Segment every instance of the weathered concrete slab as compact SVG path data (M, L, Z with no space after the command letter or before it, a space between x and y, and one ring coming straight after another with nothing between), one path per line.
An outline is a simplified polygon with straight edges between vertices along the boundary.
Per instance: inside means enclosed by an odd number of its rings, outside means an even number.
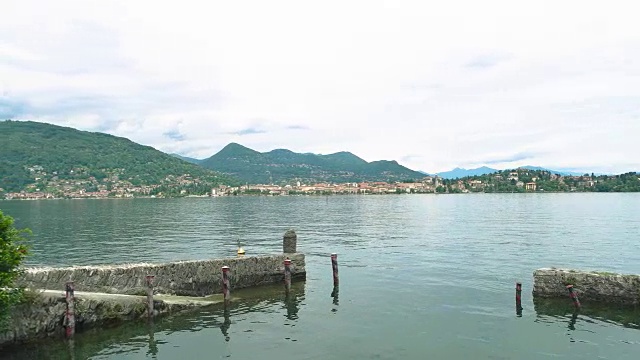
M577 292L581 301L591 301L635 306L640 305L640 275L626 275L603 272L592 272L566 269L546 268L534 270L534 278L533 295L540 297L564 297L568 298L568 293L566 285L572 284Z
M159 264L132 264L97 266L84 266L61 268L29 268L15 284L20 287L52 289L64 289L66 281L74 281L76 291L82 291L134 295L146 294L145 275L154 275L154 293L187 296L203 296L220 293L222 289L221 266L229 266L231 270L231 288L236 289L282 282L284 278L284 259L288 256L293 262L293 280L306 279L305 254L296 253L206 260L184 261Z
M64 292L53 290L36 290L28 292L28 300L12 309L7 332L0 332L0 347L5 344L18 343L39 338L63 336L65 329L63 325L66 309L66 301ZM148 317L147 310L146 297L138 296L115 294L75 292L75 299L76 329L80 331L106 324L111 324ZM154 314L159 315L178 312L198 307L213 305L222 301L221 297L199 298L184 298L173 296L159 296L154 298Z

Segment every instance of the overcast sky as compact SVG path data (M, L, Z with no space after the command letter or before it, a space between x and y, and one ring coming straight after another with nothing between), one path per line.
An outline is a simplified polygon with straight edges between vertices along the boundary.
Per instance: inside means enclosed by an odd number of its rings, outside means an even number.
M0 119L34 120L113 134L168 152L204 159L233 141L263 152L284 147L298 152L329 153L348 150L368 161L389 159L417 170L432 172L485 165L498 168L534 165L583 171L610 172L640 171L640 26L634 2L576 1L315 1L70 1L9 0L0 9Z

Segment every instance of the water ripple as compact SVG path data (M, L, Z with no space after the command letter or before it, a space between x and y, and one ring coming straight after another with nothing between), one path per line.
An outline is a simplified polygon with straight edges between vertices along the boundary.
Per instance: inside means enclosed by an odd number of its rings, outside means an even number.
M533 269L554 266L640 274L640 242L635 240L640 232L640 194L500 194L478 196L435 196L237 197L206 199L158 199L21 202L1 202L2 209L34 232L34 256L29 259L31 265L107 264L133 262L154 262L234 256L238 239L250 255L282 252L282 234L291 227L298 233L298 249L307 254L308 280L293 302L285 302L281 287L237 304L226 313L220 309L166 319L153 330L155 349L144 342L148 329L134 326L124 334L111 333L110 340L93 339L91 343L103 349L87 351L97 359L116 357L136 359L153 357L146 352L158 350L162 358L179 358L186 348L193 359L217 354L221 357L277 359L287 356L309 359L377 358L511 358L536 359L541 357L635 359L640 348L638 336L639 313L628 313L585 306L580 316L573 316L570 302L534 303L531 297ZM338 297L332 298L330 253L338 253L341 286ZM523 316L517 317L513 301L515 281L523 282Z

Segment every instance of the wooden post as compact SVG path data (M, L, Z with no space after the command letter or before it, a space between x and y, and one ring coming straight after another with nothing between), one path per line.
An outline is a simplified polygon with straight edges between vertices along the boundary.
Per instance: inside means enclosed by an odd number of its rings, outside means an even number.
M333 281L334 287L338 286L339 284L338 265L337 259L337 255L338 254L335 253L331 254L331 259L333 271Z
M230 292L229 273L229 269L231 269L227 266L223 266L222 269L223 291L224 301L226 305L229 302L230 298Z
M517 316L522 316L521 296L522 288L522 284L519 282L517 282L516 285L516 312Z
M152 275L146 275L147 291L147 303L148 317L151 317L150 318L154 316L154 310L153 289L153 284L154 276Z
M288 294L291 288L291 260L287 257L284 261L284 271L285 289Z
M66 334L67 338L71 338L75 333L75 310L74 303L75 299L74 294L74 282L72 281L67 282L65 287L66 289Z
M568 290L570 298L571 298L576 309L579 309L581 306L580 302L578 298L577 292L574 291L572 283L566 286L566 287Z

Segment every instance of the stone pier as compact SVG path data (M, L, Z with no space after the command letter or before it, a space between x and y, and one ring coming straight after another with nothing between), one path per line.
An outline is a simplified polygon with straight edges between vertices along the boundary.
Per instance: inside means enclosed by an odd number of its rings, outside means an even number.
M222 279L221 270L222 266L229 266L231 275L231 288L235 289L284 282L284 259L289 256L293 263L292 280L306 279L305 254L296 253L206 260L183 261L157 264L133 264L94 266L81 266L61 268L28 268L17 282L17 286L40 289L64 289L64 284L70 279L74 280L76 291L134 295L145 295L147 290L146 275L154 275L154 289L155 293L185 296L205 296L222 292Z
M0 331L0 350L4 345L19 343L40 338L53 337L63 337L65 330L63 325L66 306L64 291L40 290L28 292L28 300L12 309L11 316L7 325L7 331ZM113 324L125 321L147 318L147 306L145 297L125 295L75 292L75 303L76 329L80 331L100 326ZM154 301L155 314L159 315L179 312L193 308L211 305L222 302L219 296L204 299L167 296L158 296Z
M15 286L30 289L28 293L36 295L11 310L9 330L0 333L0 348L4 345L26 341L42 337L54 336L64 330L63 318L66 311L66 304L64 295L65 283L74 281L76 322L80 330L105 324L149 317L147 295L148 289L147 276L153 276L153 315L185 310L194 307L207 306L220 301L222 290L222 266L230 267L230 289L237 289L280 283L284 295L284 261L289 258L292 282L306 279L305 255L296 251L297 236L293 230L288 230L283 237L283 254L245 256L217 259L183 261L155 264L148 263L95 266L77 266L61 268L27 268L16 282Z
M640 305L640 275L625 275L603 272L591 272L565 269L547 268L535 270L533 275L534 279L533 295L537 297L556 298L569 298L568 290L566 286L571 284L577 292L581 301L584 303L590 301L635 306Z

